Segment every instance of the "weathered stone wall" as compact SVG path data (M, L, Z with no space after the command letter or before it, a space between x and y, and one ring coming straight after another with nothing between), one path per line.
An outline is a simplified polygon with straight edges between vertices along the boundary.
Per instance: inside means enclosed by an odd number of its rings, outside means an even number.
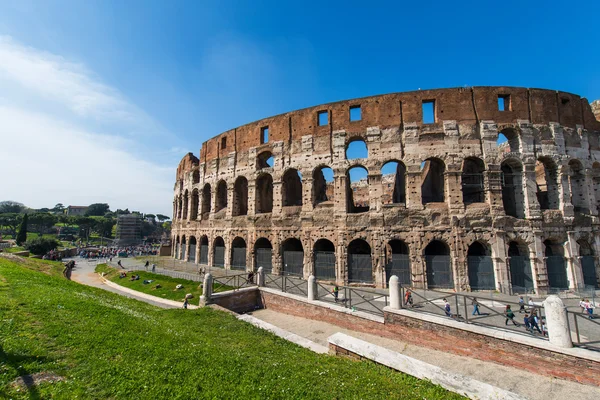
M203 143L199 159L188 153L178 167L174 194L173 255L180 258L180 248L195 249L196 263L223 264L225 268L254 269L264 265L269 246L272 273L313 274L343 284L350 282L384 287L390 273L406 269L408 278L403 283L423 287L500 290L506 292L532 289L542 293L552 288L572 288L598 284L600 244L598 209L600 202L600 127L587 100L573 94L547 90L505 87L477 87L390 94L321 105L268 118L233 129ZM369 157L349 160L345 155L348 145L357 139L365 142ZM358 165L368 170L366 185L354 188L349 183L349 169ZM326 278L316 252L333 254L335 278ZM381 169L388 160L401 163L392 185ZM422 102L434 100L434 122L423 122ZM333 184L322 188L321 167L333 169ZM360 108L361 119L350 121L351 109ZM358 204L355 198L368 197L368 207ZM580 248L591 249L591 255L581 258ZM498 145L499 134L505 136L508 142ZM499 110L499 98L504 99L504 111ZM264 161L273 155L272 166ZM327 246L316 248L317 241ZM326 201L319 193L327 193Z

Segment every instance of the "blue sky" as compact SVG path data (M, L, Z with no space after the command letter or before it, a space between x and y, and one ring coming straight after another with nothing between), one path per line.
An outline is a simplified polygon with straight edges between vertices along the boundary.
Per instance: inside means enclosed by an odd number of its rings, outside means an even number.
M529 1L469 2L390 2L370 3L347 1L310 2L212 1L24 1L0 1L0 121L0 134L7 145L0 148L2 165L19 163L18 151L29 152L28 169L4 184L0 200L11 199L36 207L106 201L114 207L170 214L176 164L188 150L197 154L203 141L225 130L267 116L327 102L382 93L430 88L487 85L508 85L557 89L577 93L591 100L600 98L600 42L597 31L600 2ZM35 171L47 171L53 179L42 179ZM56 186L68 178L73 184Z

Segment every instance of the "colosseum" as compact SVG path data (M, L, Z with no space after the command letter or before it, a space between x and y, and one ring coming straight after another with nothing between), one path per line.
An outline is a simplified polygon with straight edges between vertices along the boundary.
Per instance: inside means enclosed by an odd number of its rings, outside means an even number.
M174 190L172 242L174 258L225 269L248 271L261 267L269 273L309 277L342 285L363 285L384 288L391 275L397 275L405 286L462 290L496 290L506 293L532 291L542 294L562 290L598 287L600 244L600 125L587 99L562 91L508 87L472 87L395 93L337 102L290 112L229 130L203 143L198 158L189 152L178 165Z

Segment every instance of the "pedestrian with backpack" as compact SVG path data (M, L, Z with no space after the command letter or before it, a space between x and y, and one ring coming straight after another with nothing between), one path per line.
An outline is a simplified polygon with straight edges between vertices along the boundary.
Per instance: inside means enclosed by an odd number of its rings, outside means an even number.
M511 309L511 305L507 305L505 311L505 317L506 317L505 321L505 325L507 325L509 320L510 321L515 325L513 326L519 326L517 322L514 321L515 314L514 313Z

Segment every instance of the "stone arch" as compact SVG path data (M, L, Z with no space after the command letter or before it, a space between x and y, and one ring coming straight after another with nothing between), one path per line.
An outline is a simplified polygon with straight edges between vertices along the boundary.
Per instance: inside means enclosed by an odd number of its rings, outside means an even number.
M256 162L256 168L258 169L269 168L273 168L274 164L274 157L271 151L264 151L257 155Z
M520 139L518 131L516 129L508 127L503 129L499 132L497 143L498 144L499 152L504 153L508 152L515 153L520 153Z
M501 166L502 176L502 197L504 210L507 215L522 219L525 218L525 198L523 188L523 166L520 160L513 158L508 158L502 162Z
M215 208L215 212L219 212L227 207L227 185L225 181L226 180L220 180L217 185L216 200Z
M205 184L202 190L202 200L201 209L202 219L206 219L211 210L211 195L212 197L211 187L209 183Z
M322 238L316 241L313 247L314 274L317 279L333 281L336 279L336 265L335 246L330 240Z
M372 260L371 247L367 241L363 239L354 239L349 244L347 249L348 271L348 283L373 283L373 275Z
M551 290L566 290L569 286L565 261L563 244L551 239L547 239L543 243L545 246L545 257L548 279L548 285Z
M180 255L180 251L181 247L180 243L180 239L179 235L177 235L175 241L174 258L177 259L179 259Z
M334 177L333 170L329 166L323 165L314 169L313 174L313 182L312 195L313 207L323 202L329 202L333 201L334 195Z
M236 180L234 186L234 195L232 209L232 215L235 216L247 215L248 209L248 182L246 178L240 175Z
M178 219L182 219L183 211L183 202L182 195L180 194L177 199L178 207L177 206L178 213L177 217Z
M260 175L256 180L255 199L255 210L256 214L267 213L271 213L273 208L273 177L269 174L265 173Z
M188 218L189 198L189 193L187 189L186 188L183 198L183 210L182 219L184 219L184 220Z
M187 245L186 236L184 235L182 235L181 241L181 245L180 260L186 260L186 255Z
M527 293L534 289L532 270L529 255L529 248L525 242L513 240L508 244L508 257L512 290L515 293Z
M541 210L559 209L558 180L558 169L556 163L549 157L540 157L536 162L535 168L537 193L536 194Z
M348 213L360 213L369 211L369 190L368 171L363 165L356 165L347 169L346 178L347 205L346 209Z
M463 162L461 178L461 182L463 198L463 204L480 203L485 202L484 177L485 166L483 161L479 158L475 157L468 157Z
M192 192L191 199L191 212L190 219L195 221L198 217L199 196L198 188L194 188Z
M440 158L427 158L422 164L421 180L422 182L421 188L422 200L422 204L426 204L436 202L445 202L445 164Z
M282 178L282 204L285 208L285 206L302 206L302 180L299 171L293 168L289 168L284 174Z
M212 263L213 267L224 268L225 264L225 244L224 240L221 236L217 236L213 242L213 258Z
M347 160L358 159L364 159L368 158L368 148L365 139L359 136L355 136L350 139L347 144L345 154Z
M491 249L488 244L479 241L475 241L469 246L467 254L467 261L469 284L471 290L495 290L495 279L493 261L491 255Z
M201 264L208 265L209 245L209 241L207 235L202 235L200 239L200 256L199 263Z
M199 184L200 180L200 175L199 170L194 170L192 174L192 183L195 184Z
M593 247L586 241L582 239L577 242L579 246L579 251L580 261L582 269L583 281L585 287L599 288L599 284L596 269L596 259L594 253Z
M283 275L303 277L304 257L304 253L302 244L300 240L295 238L288 238L281 244L282 254L282 261L281 270Z
M239 270L246 271L246 242L243 238L239 237L235 237L232 242L231 251L231 270Z
M449 246L443 240L433 240L424 248L424 253L426 265L427 284L428 288L434 289L438 288L447 289L454 289L454 283Z
M386 265L385 269L386 273L386 283L389 283L389 280L392 275L396 275L399 279L400 284L407 286L412 285L409 251L409 247L404 241L397 239L391 239L386 245Z
M399 204L406 203L406 166L400 161L390 160L383 165L381 169L383 191L382 192L382 204Z
M189 243L189 257L188 261L194 263L196 262L196 252L197 242L195 237L194 236L190 236Z
M257 271L262 266L264 273L268 274L272 274L272 243L266 238L262 237L257 239L254 245L255 259L255 267Z
M571 202L574 207L574 211L589 214L590 212L587 200L585 181L584 168L581 162L577 159L573 159L568 162L569 170L569 181Z
M594 201L589 201L595 206L597 210L600 210L600 162L594 162L592 166L592 181L594 196Z

